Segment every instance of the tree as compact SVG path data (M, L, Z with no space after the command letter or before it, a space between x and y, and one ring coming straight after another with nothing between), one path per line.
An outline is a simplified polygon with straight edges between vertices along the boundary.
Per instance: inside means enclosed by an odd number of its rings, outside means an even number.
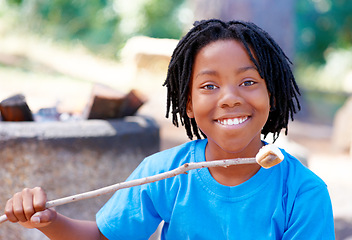
M294 54L294 23L295 18L294 7L294 0L235 0L237 1L231 0L188 0L191 7L195 15L195 20L214 18L219 18L223 20L244 20L253 22L266 31L275 39L284 50L287 55L292 58Z
M121 48L127 39L135 35L144 35L159 38L179 38L183 30L183 25L178 15L184 0L100 0L96 1L76 0L53 0L49 1L45 0L7 0L7 3L11 6L18 9L20 26L25 29L60 41L78 41L94 52L112 57L116 56L117 50Z
M325 63L324 55L329 49L338 48L349 48L352 44L352 1L348 0L337 0L333 1L329 0L298 0L297 3L297 47L296 45L298 59L302 64L311 63L321 64Z

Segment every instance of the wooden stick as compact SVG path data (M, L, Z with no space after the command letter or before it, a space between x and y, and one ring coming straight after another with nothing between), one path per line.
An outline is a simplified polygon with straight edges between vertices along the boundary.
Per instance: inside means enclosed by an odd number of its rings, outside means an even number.
M46 208L49 208L58 206L73 202L96 197L122 189L159 181L164 179L173 177L180 174L187 173L187 171L197 169L209 167L227 167L232 165L247 164L251 164L256 163L256 158L238 158L234 159L219 160L206 162L198 162L186 163L179 167L175 169L166 172L143 178L119 183L91 191L62 198L46 202ZM0 224L8 220L5 214L0 217Z

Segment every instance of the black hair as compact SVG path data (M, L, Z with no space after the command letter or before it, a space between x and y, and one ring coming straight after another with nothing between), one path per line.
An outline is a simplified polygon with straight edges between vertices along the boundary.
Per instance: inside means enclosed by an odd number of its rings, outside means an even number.
M194 118L189 118L186 111L190 88L190 82L195 56L203 47L212 42L219 40L233 39L241 42L244 46L251 60L255 65L260 75L266 82L268 91L270 95L270 104L271 108L268 119L262 130L262 134L266 137L268 133L273 133L275 141L284 127L286 129L285 134L287 134L288 128L288 123L290 116L293 121L293 116L300 108L298 97L300 93L290 66L292 63L282 50L269 34L253 23L241 21L232 21L226 22L216 19L194 22L194 27L180 40L173 53L169 65L166 80L164 84L167 88L167 111L166 116L168 119L171 107L172 121L175 126L179 127L179 121L184 125L188 136L191 140L195 135L199 140L201 136L206 137L198 127Z

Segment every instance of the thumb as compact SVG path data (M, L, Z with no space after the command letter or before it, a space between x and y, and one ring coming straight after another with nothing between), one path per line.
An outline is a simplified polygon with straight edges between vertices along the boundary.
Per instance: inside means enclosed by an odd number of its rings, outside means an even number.
M44 227L48 225L56 219L57 215L56 211L53 209L45 209L44 211L38 212L33 215L30 219L30 223L31 223L33 227L37 228Z

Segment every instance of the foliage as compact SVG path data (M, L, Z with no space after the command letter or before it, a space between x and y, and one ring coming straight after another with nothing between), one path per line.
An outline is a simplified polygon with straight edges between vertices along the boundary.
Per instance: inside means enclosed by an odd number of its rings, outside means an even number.
M82 0L6 0L9 6L17 9L18 14L18 25L22 28L35 33L57 40L69 42L79 42L96 53L112 57L116 55L117 50L121 48L127 39L134 35L145 35L153 37L174 38L179 38L182 33L183 26L178 17L178 12L182 6L183 0L105 0L90 1Z
M132 1L128 0L115 0L115 4L116 10L121 18L121 31L128 35L143 35L158 38L178 38L182 35L183 26L182 21L179 17L179 13L183 6L184 0L136 0Z
M297 19L298 39L296 48L297 50L297 60L298 66L314 63L318 65L325 63L324 54L331 48L349 48L352 44L352 1L348 0L297 0Z
M299 68L296 72L302 86L307 89L313 89L325 92L339 92L352 93L352 47L347 49L341 49L331 50L326 53L326 64L318 66L312 65L308 65L304 67Z

